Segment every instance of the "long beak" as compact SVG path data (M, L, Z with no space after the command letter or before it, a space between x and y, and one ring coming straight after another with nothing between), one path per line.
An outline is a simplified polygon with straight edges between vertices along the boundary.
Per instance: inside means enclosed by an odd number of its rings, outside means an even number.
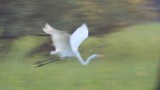
M106 56L102 54L98 54L98 57L102 58Z

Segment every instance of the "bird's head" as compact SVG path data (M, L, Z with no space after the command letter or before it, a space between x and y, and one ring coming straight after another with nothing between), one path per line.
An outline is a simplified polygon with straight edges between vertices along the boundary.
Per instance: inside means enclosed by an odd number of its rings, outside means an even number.
M102 54L101 54L94 54L93 53L92 58L101 58L106 56Z
M97 56L98 58L102 58L106 56L102 54L98 54Z

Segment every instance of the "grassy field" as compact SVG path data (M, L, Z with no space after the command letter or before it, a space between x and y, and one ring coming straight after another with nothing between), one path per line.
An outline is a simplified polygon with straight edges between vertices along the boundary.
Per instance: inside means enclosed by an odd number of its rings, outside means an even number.
M6 53L1 52L0 59L0 90L152 90L156 87L157 81L157 73L159 64L160 37L160 23L148 23L148 24L132 26L126 28L122 28L122 30L118 32L112 33L99 38L93 37L88 38L80 47L80 51L85 59L92 53L100 53L106 56L105 57L96 59L92 61L89 65L85 66L80 65L80 64L77 60L73 58L62 61L55 62L42 67L37 68L33 63L47 57L46 57L41 53L37 55L33 55L32 57L25 56L34 49L38 45L46 41L49 38L40 37L36 37L32 36L22 37L10 43L11 47L6 49L9 51ZM1 40L1 45L6 41Z

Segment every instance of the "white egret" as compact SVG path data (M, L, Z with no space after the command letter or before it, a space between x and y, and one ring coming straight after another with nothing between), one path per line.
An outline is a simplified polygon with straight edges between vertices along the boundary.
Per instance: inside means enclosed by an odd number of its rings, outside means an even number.
M94 54L88 57L87 60L83 60L83 59L80 54L78 50L78 49L80 45L88 36L88 29L86 24L83 24L71 35L63 31L58 30L52 27L47 23L43 29L44 32L51 35L51 39L53 43L54 48L55 46L55 51L53 50L49 53L52 55L56 54L56 55L60 56L61 59L64 59L66 57L75 57L79 60L82 65L86 65L89 64L90 61L99 56L101 55L95 54Z

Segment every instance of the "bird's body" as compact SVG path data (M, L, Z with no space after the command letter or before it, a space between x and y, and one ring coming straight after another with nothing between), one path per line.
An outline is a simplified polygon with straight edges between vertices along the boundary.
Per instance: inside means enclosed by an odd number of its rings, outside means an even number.
M73 57L74 55L71 49L70 42L69 44L69 39L71 35L63 31L58 30L52 27L48 24L46 24L44 29L43 27L43 31L51 35L51 37L52 43L56 50L54 51L55 50L50 51L51 56L52 55L56 54L60 56L62 58L69 57ZM51 31L50 33L49 31L50 29ZM47 31L48 30L48 33Z
M74 55L69 44L69 38L71 35L62 31L61 31L59 32L58 32L52 35L51 38L53 42L53 46L57 49L55 51L51 51L50 53L51 55L56 54L57 54L62 58L69 57L73 57Z
M99 55L98 54L94 54L89 57L88 58L86 61L84 61L80 54L78 50L78 48L83 41L88 37L88 29L86 24L84 24L80 27L71 35L63 31L58 30L52 27L48 24L47 23L43 29L44 33L45 31L46 33L51 35L52 43L53 41L53 46L54 46L56 50L55 51L51 51L50 54L52 55L56 54L60 56L61 60L62 59L66 57L75 57L79 60L81 64L86 65L94 58L95 58Z

